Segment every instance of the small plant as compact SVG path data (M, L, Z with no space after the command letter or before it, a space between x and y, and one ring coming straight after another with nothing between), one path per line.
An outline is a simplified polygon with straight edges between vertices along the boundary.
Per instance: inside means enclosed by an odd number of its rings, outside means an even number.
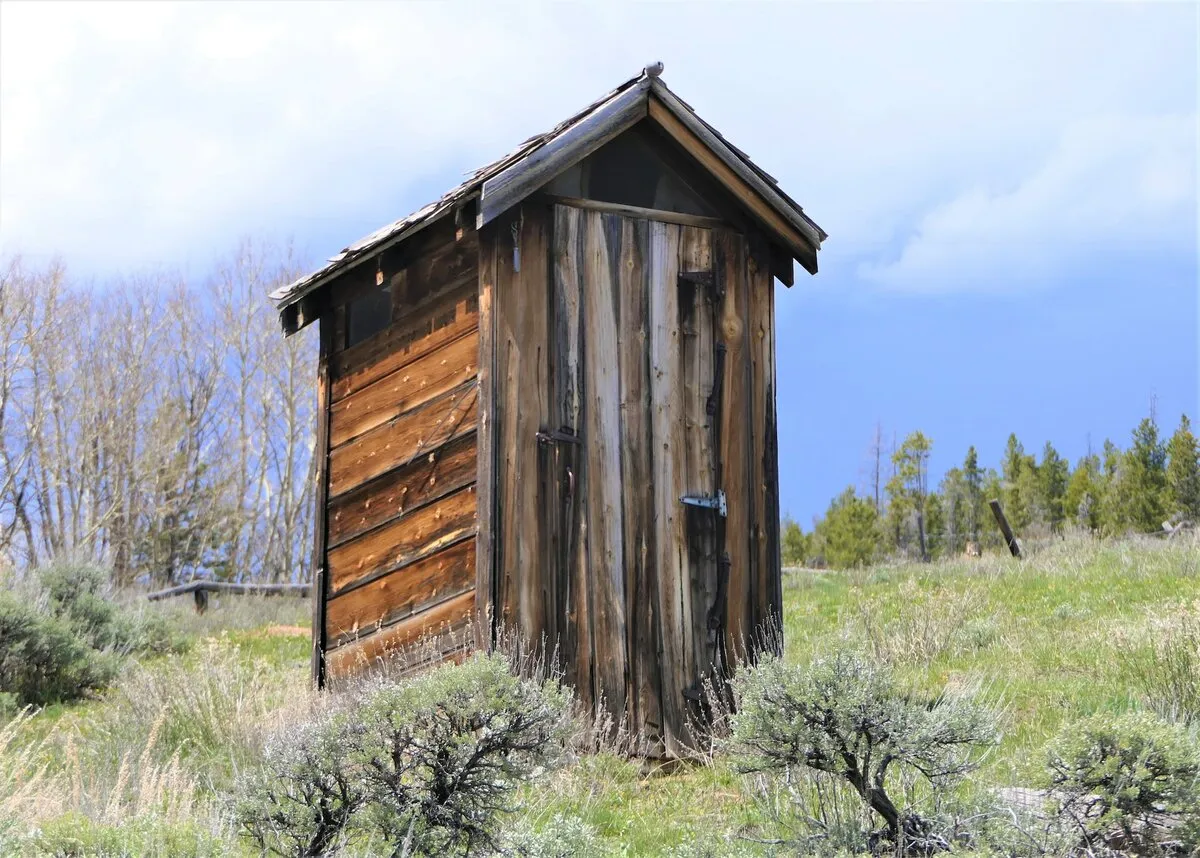
M268 744L262 766L245 781L235 814L243 830L263 852L298 858L318 858L331 852L344 836L353 815L365 805L366 795L360 774L348 759L349 724L345 716L334 716L304 726L296 732Z
M841 652L803 667L790 666L775 658L766 658L757 666L740 670L733 681L739 709L732 719L732 740L744 771L790 774L792 769L806 768L843 778L866 805L884 821L885 829L875 839L877 847L885 841L901 851L925 851L946 846L919 815L901 810L889 792L889 776L903 768L918 775L935 788L950 786L978 766L979 750L996 742L997 732L992 715L969 698L944 696L931 700L920 700L900 690L890 673L852 653Z
M1147 705L1162 717L1200 726L1200 613L1194 611L1184 614L1162 631L1144 652L1129 659L1125 669L1134 685L1138 688Z
M41 706L52 702L78 699L108 684L115 675L118 665L117 659L108 654L99 652L87 645L67 620L39 610L29 599L10 592L0 591L0 687L11 697L6 704L7 709L25 705Z
M394 856L493 853L499 846L499 816L510 809L519 783L553 762L567 734L568 694L554 681L540 683L515 677L502 655L477 655L462 665L443 666L402 684L385 685L365 693L353 708L302 731L281 737L270 746L262 769L243 783L237 814L243 831L267 851L298 858L315 858L356 833L375 842L382 838Z
M1050 786L1058 814L1075 822L1086 845L1109 844L1128 849L1147 849L1159 841L1166 815L1182 815L1184 826L1195 826L1200 813L1200 743L1195 735L1182 726L1145 714L1134 713L1118 717L1097 716L1068 727L1050 747L1048 766Z

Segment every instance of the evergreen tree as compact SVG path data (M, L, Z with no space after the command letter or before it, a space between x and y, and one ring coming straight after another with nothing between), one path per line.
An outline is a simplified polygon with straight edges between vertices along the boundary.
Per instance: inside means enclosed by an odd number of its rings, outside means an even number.
M963 471L958 468L950 468L944 476L939 491L944 519L944 552L951 555L960 553L964 548L966 540L971 538L969 522L970 508L969 491Z
M872 500L856 497L854 487L848 487L843 493L833 500L825 516L816 526L815 533L826 563L832 568L850 568L864 565L875 559L879 546L879 515Z
M1106 439L1103 446L1102 459L1102 484L1099 491L1100 505L1099 515L1101 531L1108 536L1122 534L1128 527L1129 518L1127 505L1124 501L1121 484L1124 467L1124 457L1122 452L1111 440Z
M1045 514L1045 520L1052 532L1057 533L1061 531L1064 518L1064 506L1069 475L1069 464L1065 459L1061 458L1051 443L1047 441L1043 452L1042 463L1037 469L1039 493L1039 505Z
M781 549L782 565L787 566L804 566L808 559L810 538L803 531L799 524L789 516L785 516L781 524Z
M1167 462L1166 479L1168 499L1167 514L1180 516L1200 525L1200 446L1191 430L1188 416L1183 414L1179 426L1167 444Z
M1032 520L1032 505L1034 501L1030 491L1036 484L1036 476L1030 472L1033 465L1014 433L1009 436L1002 464L1003 491L1002 496L1005 514L1014 531L1019 535L1027 529Z
M1132 445L1125 454L1120 482L1120 490L1127 513L1127 523L1139 532L1151 532L1159 529L1165 517L1166 487L1166 449L1159 438L1157 426L1151 418L1144 418L1133 432Z
M967 538L978 543L980 538L980 529L984 526L985 518L983 486L983 474L979 467L977 453L974 446L970 446L965 457L962 472L966 493L965 525Z
M931 448L931 441L919 430L907 437L899 449L893 453L894 474L887 484L889 499L888 517L891 525L900 535L898 547L902 548L911 543L914 529L920 557L926 560L928 553L923 538L926 512L925 505L928 492L928 464Z
M933 559L943 556L947 546L946 530L947 522L943 500L937 492L932 492L926 499L925 525L927 552L929 558Z
M979 543L981 547L1000 548L1004 546L1003 536L991 513L989 508L981 519ZM999 473L993 468L988 468L981 473L982 494L986 500L1003 498L1003 482Z
M1064 519L1095 533L1099 532L1101 525L1101 500L1103 485L1103 475L1099 457L1091 454L1080 459L1068 482L1064 505Z

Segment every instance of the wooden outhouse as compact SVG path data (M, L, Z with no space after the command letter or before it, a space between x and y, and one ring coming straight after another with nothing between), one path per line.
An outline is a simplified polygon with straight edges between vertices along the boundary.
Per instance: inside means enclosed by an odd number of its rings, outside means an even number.
M313 669L318 684L347 675L430 634L447 642L439 657L457 657L467 645L488 646L501 628L554 653L584 701L603 705L659 749L677 753L700 679L777 642L781 599L776 413L774 279L792 285L794 261L813 274L824 233L767 175L667 88L658 64L471 177L437 201L344 249L319 270L274 293L287 334L317 320L320 329Z

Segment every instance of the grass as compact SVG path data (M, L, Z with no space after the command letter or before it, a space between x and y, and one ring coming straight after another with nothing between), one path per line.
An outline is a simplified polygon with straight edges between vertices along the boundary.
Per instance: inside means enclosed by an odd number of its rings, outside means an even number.
M1022 562L998 556L921 565L884 565L853 572L787 572L784 583L786 660L800 662L847 642L887 661L915 688L929 693L950 686L977 685L1004 711L1004 741L988 759L982 780L999 785L1036 786L1047 742L1065 723L1100 711L1118 712L1155 704L1156 689L1179 687L1178 672L1198 669L1193 663L1156 657L1200 628L1200 545L1197 541L1104 543L1073 537L1042 545ZM26 715L0 729L0 854L123 854L103 849L114 838L135 855L252 854L232 830L226 801L239 772L255 761L265 734L306 718L319 702L308 689L307 607L290 600L233 600L197 617L188 605L156 606L194 641L188 652L131 664L114 688L97 699ZM724 759L667 772L646 772L638 762L605 753L581 757L564 769L532 782L522 791L520 819L526 828L544 829L563 817L583 821L613 855L730 854L736 845L756 854L767 848L744 839L770 839L772 827L756 789ZM74 852L59 847L73 836L81 841Z

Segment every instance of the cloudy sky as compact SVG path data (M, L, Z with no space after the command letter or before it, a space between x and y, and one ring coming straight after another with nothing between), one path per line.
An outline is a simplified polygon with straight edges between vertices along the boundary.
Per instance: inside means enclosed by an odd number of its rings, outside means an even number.
M994 465L1011 430L1032 450L1049 440L1073 459L1108 436L1122 442L1154 398L1162 424L1200 411L1197 213L1198 5L1186 3L935 4L690 3L565 5L268 3L80 5L7 1L0 5L0 254L63 258L75 274L101 283L120 272L172 268L198 279L245 235L292 242L313 263L458 184L464 174L594 99L653 59L663 59L670 86L774 176L830 234L816 278L799 273L796 287L778 294L782 501L806 525L844 485L864 483L871 435L880 422L888 439L920 427L933 438L935 471L957 463L971 442Z

